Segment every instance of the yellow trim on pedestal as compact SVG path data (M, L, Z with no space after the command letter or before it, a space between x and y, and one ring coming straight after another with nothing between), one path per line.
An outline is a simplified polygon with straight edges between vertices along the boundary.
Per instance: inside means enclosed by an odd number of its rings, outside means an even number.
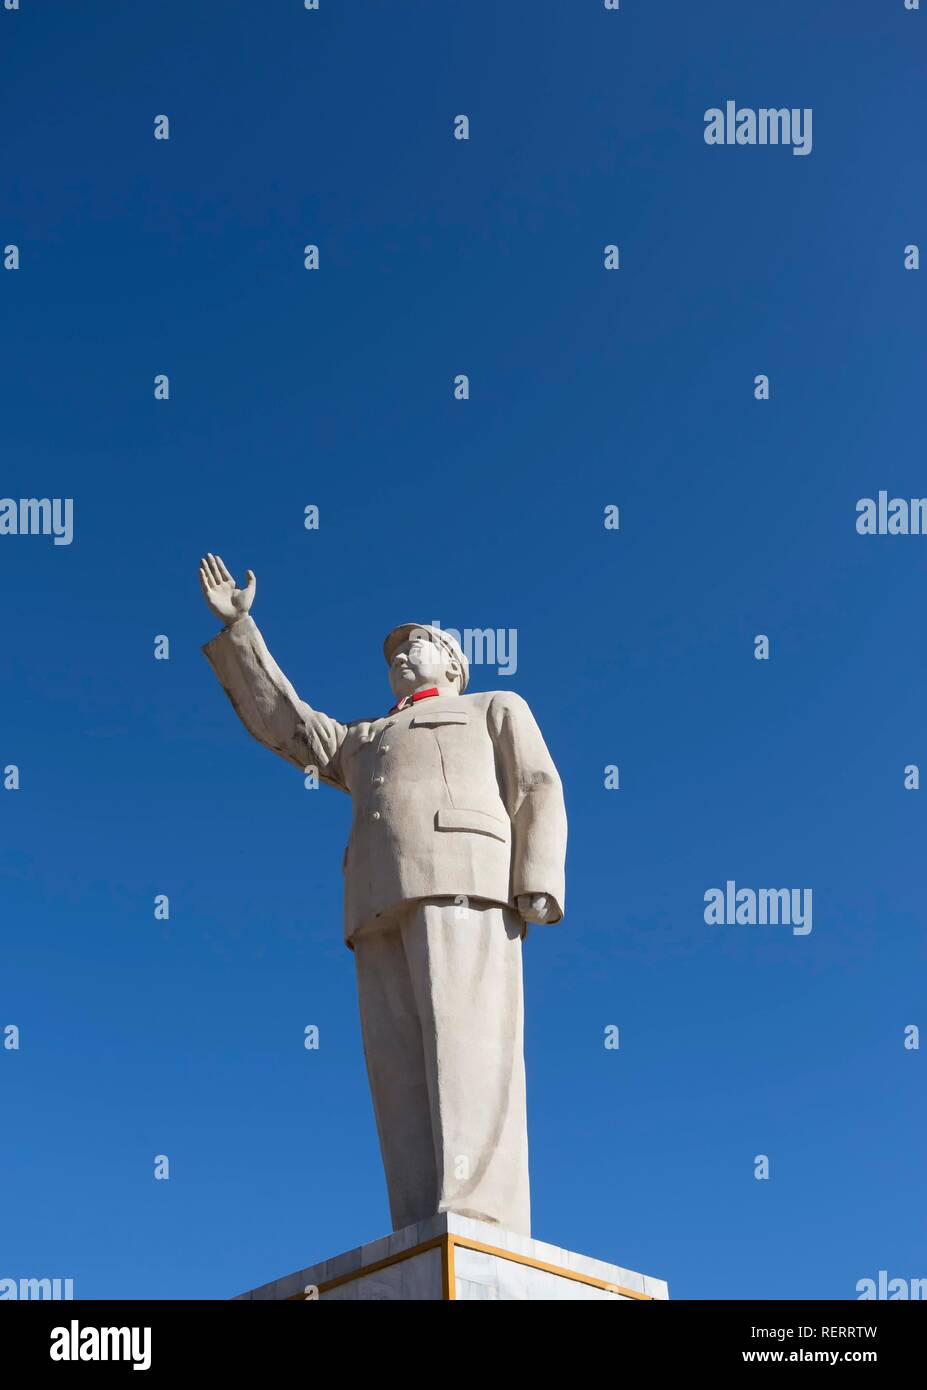
M492 1246L467 1238L449 1234L446 1238L451 1245L455 1245L485 1253L516 1263L548 1272L587 1285L618 1294L626 1298L642 1301L653 1301L653 1296L631 1290L623 1286L599 1279L595 1277L497 1247Z
M627 1299L642 1301L655 1301L653 1296L579 1272L454 1234L445 1233L432 1239L323 1283L317 1287L320 1295L342 1285L364 1277L433 1249L440 1249L442 1253L442 1301L456 1301L455 1247L469 1249L550 1273L557 1276L620 1295ZM305 1301L307 1296L304 1292L289 1297L288 1301Z
M453 1236L447 1234L444 1236L443 1269L444 1297L445 1301L456 1301L455 1245Z

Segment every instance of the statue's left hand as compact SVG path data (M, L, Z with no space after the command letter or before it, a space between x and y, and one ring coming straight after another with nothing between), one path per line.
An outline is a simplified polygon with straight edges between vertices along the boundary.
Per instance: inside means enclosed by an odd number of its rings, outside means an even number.
M555 906L550 896L546 894L538 894L524 893L518 895L516 901L519 913L525 922L544 923L550 921L555 915Z

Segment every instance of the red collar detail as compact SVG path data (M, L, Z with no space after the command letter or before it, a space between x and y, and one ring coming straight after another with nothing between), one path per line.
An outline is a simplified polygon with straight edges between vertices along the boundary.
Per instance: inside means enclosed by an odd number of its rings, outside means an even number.
M426 698L439 696L440 693L437 687L427 689L415 692L410 696L403 697L401 701L390 709L388 713L393 714L409 707L409 704Z

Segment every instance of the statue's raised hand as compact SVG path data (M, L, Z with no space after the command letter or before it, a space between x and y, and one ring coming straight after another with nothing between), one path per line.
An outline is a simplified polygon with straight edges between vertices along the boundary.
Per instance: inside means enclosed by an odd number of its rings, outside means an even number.
M256 589L256 578L251 570L246 571L246 585L244 589L237 588L221 557L208 553L200 562L199 577L204 596L211 611L227 626L247 615L253 601Z

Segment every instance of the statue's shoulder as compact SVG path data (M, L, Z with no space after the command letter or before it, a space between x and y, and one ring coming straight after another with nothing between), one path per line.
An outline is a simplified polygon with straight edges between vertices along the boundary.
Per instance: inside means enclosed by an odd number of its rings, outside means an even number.
M492 709L494 713L503 713L507 711L519 713L529 710L529 706L522 696L511 690L499 690L461 696L461 701L471 701L478 702L476 707L487 712Z

